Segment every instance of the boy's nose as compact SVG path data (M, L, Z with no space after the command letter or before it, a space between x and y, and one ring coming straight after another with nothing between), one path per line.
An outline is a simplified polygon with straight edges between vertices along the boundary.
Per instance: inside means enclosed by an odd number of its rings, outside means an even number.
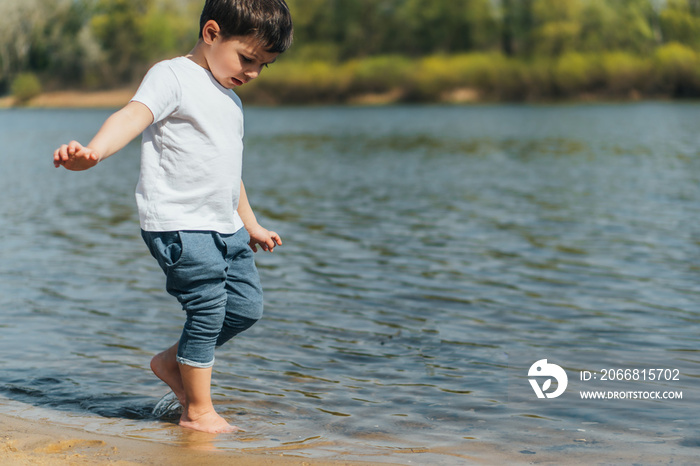
M245 72L246 77L248 77L250 81L258 77L261 71L262 67L262 66L258 67L251 68Z

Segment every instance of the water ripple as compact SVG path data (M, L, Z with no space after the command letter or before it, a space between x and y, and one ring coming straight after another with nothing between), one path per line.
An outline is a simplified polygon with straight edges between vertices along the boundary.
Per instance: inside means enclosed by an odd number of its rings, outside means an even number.
M439 444L460 452L465 439L513 443L530 452L524 432L541 432L542 439L594 425L614 432L644 425L636 440L659 432L683 439L667 448L695 448L692 414L700 370L696 325L700 320L700 231L697 225L700 162L697 133L678 121L698 121L699 105L647 104L642 105L555 107L402 107L378 109L254 109L248 110L245 171L246 186L261 223L281 233L285 246L257 258L266 291L266 317L218 354L212 388L218 409L246 428L245 448L292 449L319 456L335 451L415 452ZM5 195L0 205L0 305L6 318L0 328L0 392L10 399L80 415L154 423L150 413L165 389L148 371L149 357L176 339L184 316L163 289L163 277L141 243L133 197L138 168L137 143L90 172L78 174L52 169L48 154L63 139L87 139L107 113L25 110L0 113L0 139L13 155L11 131L21 124L48 130L0 173ZM537 404L526 378L531 363L547 356L572 372L603 367L678 367L683 374L680 387L686 397L667 403L584 404L571 389L564 403ZM164 432L144 423L138 435L163 440ZM241 449L235 441L220 440L219 448Z

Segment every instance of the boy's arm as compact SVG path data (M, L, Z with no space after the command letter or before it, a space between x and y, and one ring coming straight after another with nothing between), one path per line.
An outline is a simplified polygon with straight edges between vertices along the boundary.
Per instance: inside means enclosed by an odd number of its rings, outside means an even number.
M245 227L251 238L249 245L254 252L257 252L257 244L265 251L273 252L274 248L278 245L283 245L279 235L273 231L268 230L259 225L250 205L247 196L243 182L241 180L239 203L237 211L243 222Z
M77 171L90 168L120 150L145 130L153 121L153 115L147 106L139 102L132 101L120 110L110 116L87 146L83 146L76 141L63 145L54 152L54 163L55 167L63 166L68 169Z

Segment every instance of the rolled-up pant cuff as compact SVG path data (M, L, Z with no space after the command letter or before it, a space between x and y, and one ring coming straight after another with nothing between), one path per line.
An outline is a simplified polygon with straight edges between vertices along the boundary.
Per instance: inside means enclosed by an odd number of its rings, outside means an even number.
M197 368L203 368L201 369L209 368L213 367L215 360L216 359L212 359L212 361L208 363L200 363L183 358L178 356L176 359L179 364L185 365Z

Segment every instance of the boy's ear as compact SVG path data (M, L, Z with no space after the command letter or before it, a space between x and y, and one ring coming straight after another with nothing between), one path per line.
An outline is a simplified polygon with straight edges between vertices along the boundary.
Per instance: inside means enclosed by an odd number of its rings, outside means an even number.
M205 23L202 29L202 37L205 43L211 45L215 40L215 39L221 35L221 30L218 24L215 20L210 20Z

